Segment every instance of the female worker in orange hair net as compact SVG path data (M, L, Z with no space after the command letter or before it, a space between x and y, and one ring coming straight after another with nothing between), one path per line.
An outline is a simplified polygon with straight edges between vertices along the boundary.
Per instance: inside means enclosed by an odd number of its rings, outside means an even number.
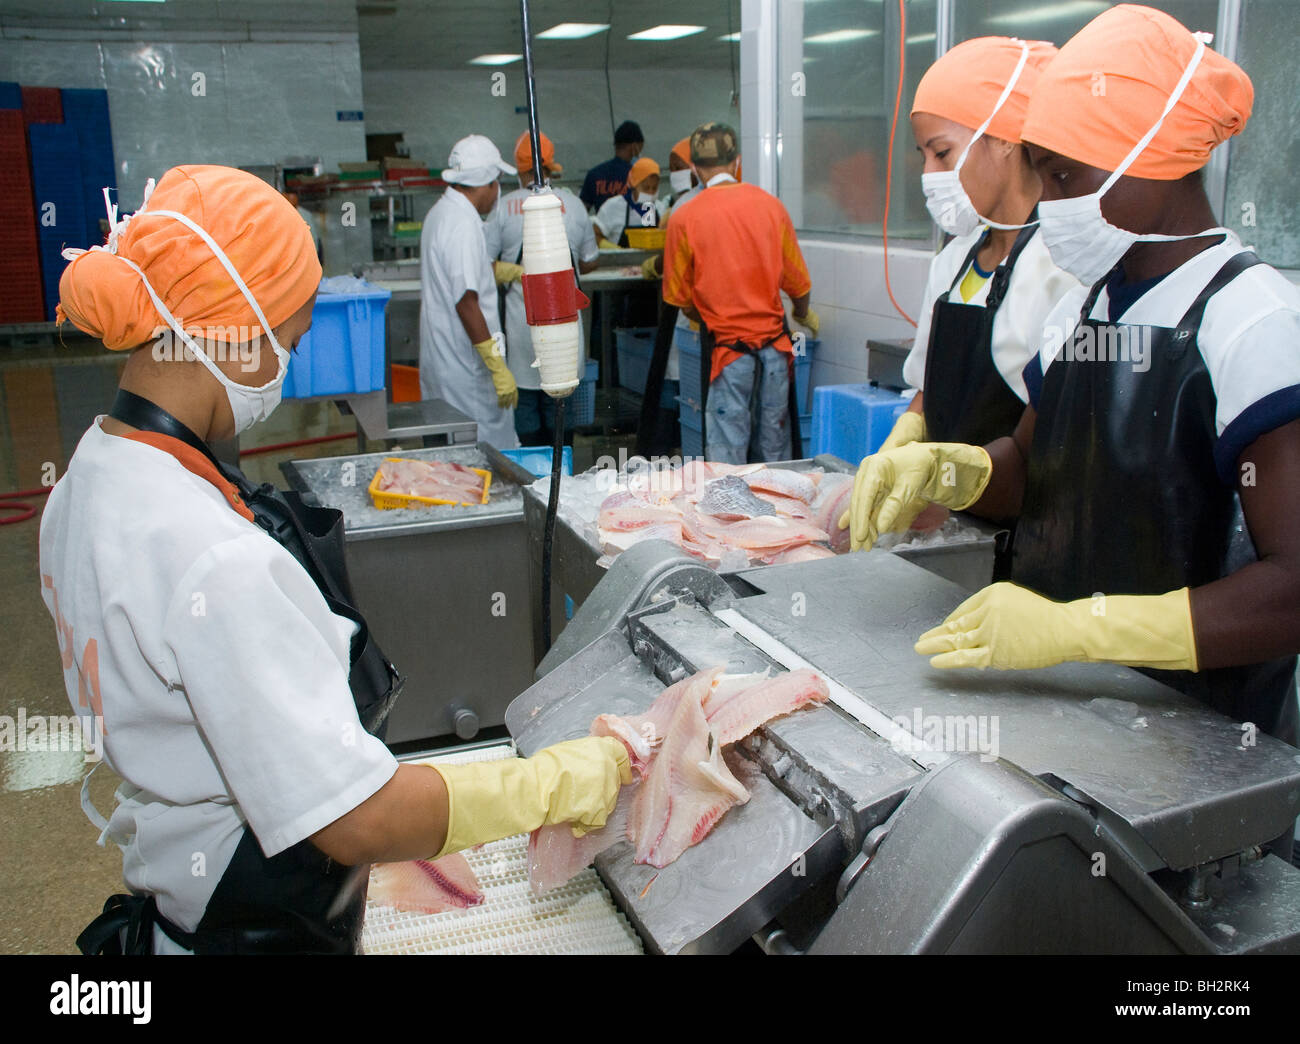
M923 188L932 218L952 239L933 260L918 319L917 336L903 368L906 381L918 391L883 447L887 449L918 440L982 443L1012 432L1028 400L1021 373L1037 345L1037 333L1050 308L1077 282L1053 264L1035 222L1040 186L1020 137L1028 100L1041 71L1057 51L1052 44L986 36L959 44L931 65L918 85L911 116L914 138L924 158Z
M1214 147L1242 130L1250 114L1254 92L1245 72L1165 13L1122 4L1099 15L1064 46L1042 73L1030 99L1022 133L1043 186L1041 232L1055 261L1083 282L1049 315L1040 350L1025 369L1031 405L1014 434L986 446L919 444L888 453L857 485L852 522L866 540L893 521L893 505L927 497L996 518L1018 517L1010 582L986 587L916 643L937 667L1032 668L1070 660L1108 661L1135 666L1230 717L1292 743L1296 741L1295 669L1300 643L1300 310L1300 291L1216 222L1200 174ZM1290 830L1272 846L1281 856L1290 852Z
M128 895L115 895L77 941L83 952L356 952L371 862L435 857L555 821L601 825L631 771L620 741L590 738L539 752L534 758L449 768L397 764L382 741L382 726L399 684L352 601L343 562L340 514L249 483L237 470L220 467L207 443L240 432L275 409L291 351L308 329L321 271L307 226L289 202L253 175L221 166L190 166L169 170L138 212L114 226L107 246L76 254L60 281L60 315L129 356L113 408L84 434L43 515L40 537L41 590L57 627L69 700L103 744L104 758L125 781L107 821L82 792L85 812L122 850Z

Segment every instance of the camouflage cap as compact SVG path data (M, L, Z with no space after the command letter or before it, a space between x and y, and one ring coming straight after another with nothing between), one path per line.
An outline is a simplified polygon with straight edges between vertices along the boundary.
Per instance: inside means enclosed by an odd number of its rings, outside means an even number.
M709 167L727 166L737 158L738 152L736 132L730 126L717 122L709 122L699 126L690 136L690 154L692 165Z

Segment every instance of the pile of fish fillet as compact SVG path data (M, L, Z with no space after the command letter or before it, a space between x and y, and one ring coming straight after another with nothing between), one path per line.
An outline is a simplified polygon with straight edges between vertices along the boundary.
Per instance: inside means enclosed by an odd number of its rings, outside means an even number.
M777 564L812 560L848 550L849 532L837 529L837 521L851 503L853 475L770 468L762 464L734 465L693 460L680 468L630 476L627 486L604 499L596 522L605 564L634 544L650 539L666 540L713 567L739 559L739 564Z
M617 805L603 828L576 839L569 825L544 826L531 835L529 845L529 878L534 893L540 894L564 884L605 850L625 839L633 846L635 862L663 868L706 837L730 808L748 801L750 795L724 761L724 751L768 721L829 697L826 682L810 668L776 674L726 675L722 667L712 667L667 687L644 714L628 717L601 714L591 723L591 735L618 737L628 749L635 779L621 790Z
M392 459L384 461L378 470L379 481L376 488L382 492L410 495L447 501L455 504L476 505L483 502L484 478L477 471L450 461L431 460Z
M591 735L616 737L627 747L635 780L621 789L616 807L604 827L576 839L568 823L541 827L530 835L528 854L530 886L539 895L565 884L605 850L625 839L633 845L635 861L662 869L707 836L730 808L748 801L750 794L728 766L723 752L768 721L828 697L826 682L809 668L788 672L727 675L722 667L712 667L666 687L644 714L626 717L602 714L591 723ZM438 859L376 865L372 871L369 900L409 912L434 913L466 909L484 902L484 894L465 854L457 853Z

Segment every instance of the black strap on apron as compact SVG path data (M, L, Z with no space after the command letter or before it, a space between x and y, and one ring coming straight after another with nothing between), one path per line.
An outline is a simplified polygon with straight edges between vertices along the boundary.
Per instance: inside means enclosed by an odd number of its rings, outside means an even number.
M1037 226L1021 229L1005 261L997 266L991 276L987 298L983 306L952 302L949 296L957 289L988 237L988 231L973 244L948 290L934 302L925 367L923 405L928 437L932 441L984 445L1013 431L1026 405L1008 385L993 360L992 345L996 314L1005 297L1017 259L1038 230Z
M705 323L700 321L701 365L700 375L701 385L700 391L702 439L707 452L707 403L711 382L712 356L717 344L716 339ZM793 353L789 353L788 359L789 373L787 410L788 408L791 443L791 459L798 459L802 449L802 441L799 417L797 390L793 362ZM764 347L773 347L774 341L756 348L741 342L732 342L721 346L733 351L745 354L755 354ZM761 381L761 365L755 359L754 389ZM783 336L787 338L791 336L788 322L783 313L782 318ZM751 408L755 392L751 391Z
M1022 509L1013 546L1012 580L1062 602L1096 593L1153 595L1214 582L1256 559L1235 488L1222 484L1214 464L1217 396L1196 341L1205 309L1212 296L1260 259L1246 250L1227 260L1172 329L1101 322L1088 318L1109 275L1091 288L1072 339L1044 373ZM1294 743L1295 715L1290 713L1295 671L1295 656L1267 662L1199 672L1143 671L1237 720L1251 721L1270 734ZM1097 361L1098 350L1134 357L1137 345L1145 356L1143 370L1125 361Z
M640 419L634 453L644 457L667 453L676 442L672 422L675 411L664 407L661 401L668 359L672 348L679 310L676 306L665 304L660 296L659 317L642 400Z
M359 947L369 867L338 865L306 839L267 859L251 830L245 827L232 859L223 874L194 933L186 932L159 913L152 895L116 895L109 898L102 913L76 940L83 954L152 953L152 928L155 924L180 945L197 953L355 953ZM317 586L331 611L358 624L350 649L349 686L364 730L382 739L387 717L404 681L376 644L354 601L344 558L342 512L306 504L297 493L279 491L269 485L255 486L237 469L221 465L193 431L148 399L120 390L109 415L140 430L168 435L198 450L235 484L258 525L295 556Z

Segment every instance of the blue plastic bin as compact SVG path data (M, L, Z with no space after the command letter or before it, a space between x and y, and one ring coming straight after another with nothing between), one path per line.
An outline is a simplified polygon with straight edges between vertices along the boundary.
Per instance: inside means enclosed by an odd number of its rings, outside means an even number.
M864 457L876 452L887 437L897 419L906 408L910 400L892 391L868 384L820 386L814 390L812 424L812 451L813 455L831 453L855 465Z
M617 349L619 382L621 386L639 394L644 392L653 351L656 332L654 327L639 328L621 328L614 331Z
M594 423L596 385L599 373L599 362L592 360L586 361L584 374L569 400L566 410L566 424L571 427L589 426ZM549 463L545 472L549 474Z
M502 455L518 464L537 478L550 475L553 456L552 448L548 446L533 446L499 451ZM562 457L562 475L572 476L573 458L572 446L564 446Z
M812 437L813 419L811 414L800 414L799 418L801 438L801 451L797 456L801 458L808 458L814 455L812 451Z
M300 341L296 352L291 357L283 390L284 399L372 392L386 387L385 359L385 307L391 291L375 288L361 293L318 294L312 316L312 328Z
M702 413L696 406L694 400L686 396L678 396L681 440L681 449L683 457L704 457L703 422Z
M87 239L80 146L75 128L59 124L33 123L28 128L31 161L33 198L36 206L37 229L47 320L53 321L59 297L59 280L68 262L62 257L62 250L67 247L84 248L92 244ZM47 214L52 215L53 224L45 224Z

